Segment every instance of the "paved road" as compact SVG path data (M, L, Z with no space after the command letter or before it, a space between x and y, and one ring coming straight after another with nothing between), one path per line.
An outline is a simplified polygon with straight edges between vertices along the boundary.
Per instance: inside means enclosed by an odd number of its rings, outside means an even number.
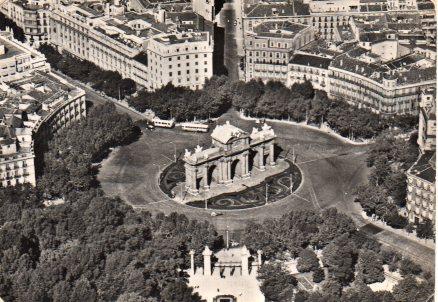
M126 113L134 120L144 119L144 116L124 106L110 98L102 95L80 82L69 77L57 71L53 70L51 71L69 82L83 89L86 93L86 100L94 104L102 104L106 102L111 102L115 104L119 112Z
M229 78L235 81L239 79L239 73L238 69L240 60L238 56L237 43L235 38L236 34L236 28L237 22L235 10L233 4L229 3L225 3L220 15L220 24L224 27L225 31L224 60L224 64L227 69Z

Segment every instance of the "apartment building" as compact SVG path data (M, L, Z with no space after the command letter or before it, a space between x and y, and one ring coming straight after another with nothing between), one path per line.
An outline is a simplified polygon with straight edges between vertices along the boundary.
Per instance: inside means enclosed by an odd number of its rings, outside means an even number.
M421 95L419 107L420 107L419 114L418 139L417 142L419 146L421 153L436 150L436 89L427 89L421 93Z
M435 151L428 151L423 154L422 153L416 162L407 172L407 185L408 189L407 198L407 208L409 221L415 223L423 222L425 218L435 222L436 198L436 155Z
M156 10L155 14L130 12L120 13L109 6L104 6L98 3L82 3L84 4L59 5L57 9L52 12L51 19L52 24L51 43L57 46L59 50L66 51L78 57L89 61L106 70L118 71L124 78L130 78L140 86L150 90L156 89L170 82L177 86L182 86L194 89L202 87L205 79L212 76L212 59L213 41L208 33L195 31L194 24L181 21L177 13L166 14L164 10ZM173 63L177 65L166 68ZM186 12L180 15L187 16Z
M314 32L312 27L298 23L294 23L287 21L266 21L254 27L252 32L247 32L245 39L245 80L248 81L252 79L260 79L264 81L274 80L287 83L288 63L294 52L314 40Z
M418 138L417 142L420 150L420 156L413 166L407 172L407 186L408 190L407 197L407 207L409 221L416 223L421 222L425 219L429 219L435 222L436 196L436 105L436 89L427 89L421 93L420 109L419 114Z
M328 92L329 90L329 69L332 59L331 57L323 54L312 54L305 52L296 52L291 59L288 65L288 74L286 86L290 87L296 83L302 83L306 81L310 81L315 89L322 90Z
M175 86L181 86L188 87L192 89L201 89L206 79L210 78L213 74L212 58L213 54L213 43L208 32L195 32L191 33L163 34L153 37L150 41L147 48L148 60L148 64L151 76L151 83L152 89L156 89L171 83Z
M381 58L362 48L356 48L336 57L330 65L329 70L330 71L329 96L341 98L354 105L371 109L376 113L389 114L404 114L409 113L416 114L418 111L418 105L422 91L428 88L435 87L436 83L436 67L434 62L416 54L408 55L382 64Z
M38 48L41 44L49 42L50 26L49 18L50 12L50 1L36 1L14 0L12 1L8 1L1 6L3 6L2 11L5 15L15 22L19 27L23 29L25 36L26 42Z
M12 186L22 183L36 184L36 176L42 163L42 148L51 135L72 122L86 116L85 92L69 84L62 79L50 73L36 71L30 75L0 86L0 187Z
M8 31L0 32L0 82L8 82L16 80L28 75L36 70L46 71L50 71L50 66L46 61L45 56L27 44L25 44L13 38L12 32Z

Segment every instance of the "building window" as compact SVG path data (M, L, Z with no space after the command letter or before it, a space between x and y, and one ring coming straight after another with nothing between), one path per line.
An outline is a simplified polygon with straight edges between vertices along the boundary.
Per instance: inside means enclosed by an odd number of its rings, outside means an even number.
M204 58L208 57L207 56L207 54L204 54Z
M178 71L178 75L181 75L181 71Z
M169 77L172 77L172 72L169 72Z
M189 55L188 56L187 54L186 59L189 59Z
M204 72L207 72L208 69L206 68L205 67Z

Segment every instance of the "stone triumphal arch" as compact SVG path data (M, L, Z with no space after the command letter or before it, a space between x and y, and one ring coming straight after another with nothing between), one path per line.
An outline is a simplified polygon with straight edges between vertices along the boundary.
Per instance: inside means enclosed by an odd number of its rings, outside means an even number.
M276 162L274 151L276 137L272 128L265 123L261 129L253 128L252 133L250 134L232 125L227 121L225 124L216 126L211 135L212 141L212 147L207 149L197 146L193 153L186 149L184 159L185 165L186 189L190 194L197 195L201 191L208 191L212 185L227 185L239 180L250 178L254 168L264 172L269 166L274 166Z

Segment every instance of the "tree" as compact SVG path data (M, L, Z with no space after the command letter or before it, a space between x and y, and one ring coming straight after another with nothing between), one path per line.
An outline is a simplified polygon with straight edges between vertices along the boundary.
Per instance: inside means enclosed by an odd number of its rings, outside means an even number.
M329 279L324 282L322 288L323 293L328 296L337 299L338 301L340 297L342 292L342 284L336 279L329 278Z
M430 239L434 238L434 226L430 219L425 219L424 221L418 224L417 225L416 232L417 230L417 235L419 238Z
M300 94L306 99L313 99L313 98L315 94L315 90L313 87L313 86L310 81L307 80L302 83L294 83L291 88L292 91Z
M270 301L287 301L292 299L294 290L297 284L297 280L278 263L265 263L260 269L258 273L258 278L261 282L260 288L266 299Z
M247 83L243 82L238 82L233 85L232 92L232 103L235 108L244 110L249 113L252 113L254 108L255 108L258 100L264 92L264 84L260 81L252 80Z
M204 301L197 293L193 295L193 289L187 286L186 283L179 281L173 282L167 285L164 289L161 296L162 296L163 301L168 302L193 302Z
M304 249L299 253L299 258L297 264L297 270L300 272L309 272L319 268L319 260L316 254L313 250L309 249Z
M378 301L376 296L375 294L371 289L371 288L364 283L359 281L355 281L351 287L343 293L341 300L343 302L355 301L360 302L373 302Z
M403 258L400 262L400 273L402 276L413 275L419 275L422 271L421 266L412 261L411 259L407 258Z
M360 278L365 284L369 284L377 282L383 282L385 279L383 267L383 262L380 256L376 252L369 250L360 250L356 272L358 273L357 278Z
M433 296L434 292L434 287L433 283L426 281L418 282L414 276L407 276L396 284L393 289L393 295L396 301L399 302L423 301L427 301Z
M346 215L338 212L336 208L330 208L323 211L322 216L322 222L319 227L319 231L314 237L315 244L319 247L323 247L334 240L336 238L341 236L345 234L349 235L356 232L356 227L352 219Z
M322 268L318 268L313 271L313 282L318 283L319 283L325 279L325 274L323 269Z
M323 262L328 268L329 276L333 279L337 280L343 284L348 284L353 278L353 255L351 246L338 244L334 241L325 247L323 251Z

